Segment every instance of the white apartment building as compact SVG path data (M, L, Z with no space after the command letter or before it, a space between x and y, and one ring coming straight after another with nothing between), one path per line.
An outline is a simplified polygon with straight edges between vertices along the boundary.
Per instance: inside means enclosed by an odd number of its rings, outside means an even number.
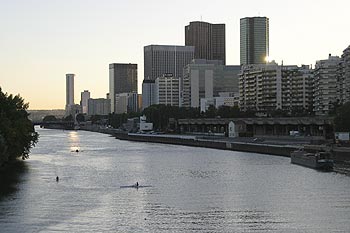
M164 74L162 77L158 77L155 81L156 104L161 104L175 106L180 106L180 80L178 77L174 77L173 74Z
M315 66L313 91L314 93L313 99L313 103L314 111L316 115L328 115L330 111L334 109L335 104L339 102L339 98L338 77L337 73L339 69L340 62L340 58L337 56L333 56L332 57L330 53L328 59L322 60L317 61Z
M282 66L282 109L285 110L297 112L306 111L310 114L312 112L313 102L313 88L312 90L313 82L313 70L307 65L302 65L301 67L295 66Z
M309 110L311 104L312 88L312 80L313 76L312 71L309 66L280 66L274 62L264 64L255 64L242 66L239 83L240 108L244 111L251 110L266 114L270 111L279 110L277 109L288 111L290 112L297 109L306 111Z
M340 103L343 104L350 101L350 46L348 46L343 52L339 66L338 73L338 91Z

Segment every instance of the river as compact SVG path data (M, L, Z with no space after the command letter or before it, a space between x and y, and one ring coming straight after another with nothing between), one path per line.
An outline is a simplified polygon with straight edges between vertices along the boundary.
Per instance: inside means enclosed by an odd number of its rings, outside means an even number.
M107 135L83 131L67 131L36 128L40 135L39 143L33 148L29 159L24 162L15 170L11 170L11 179L0 188L7 191L0 195L0 232L235 232L350 232L350 177L335 173L326 173L290 164L290 158L259 154L170 145L121 141ZM121 186L137 183L151 187L137 188L121 188ZM56 175L61 179L56 182Z

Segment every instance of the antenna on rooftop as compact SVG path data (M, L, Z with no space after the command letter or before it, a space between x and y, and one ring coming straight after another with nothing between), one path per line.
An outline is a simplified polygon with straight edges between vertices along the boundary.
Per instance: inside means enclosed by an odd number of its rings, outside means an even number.
M200 20L202 23L202 15L200 15Z

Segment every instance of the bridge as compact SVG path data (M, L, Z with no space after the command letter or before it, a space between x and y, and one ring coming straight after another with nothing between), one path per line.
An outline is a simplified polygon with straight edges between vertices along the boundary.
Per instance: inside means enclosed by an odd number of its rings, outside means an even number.
M41 128L58 129L64 129L71 130L76 128L75 122L73 121L47 121L43 122L40 123L38 122L33 122L34 125L40 125Z

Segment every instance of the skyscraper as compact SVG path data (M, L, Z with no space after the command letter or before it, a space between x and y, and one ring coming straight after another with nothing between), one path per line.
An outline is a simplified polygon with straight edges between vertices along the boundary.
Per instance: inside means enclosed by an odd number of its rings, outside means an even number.
M143 91L142 106L143 110L151 105L156 104L156 95L155 80L165 74L172 74L174 78L179 78L183 76L183 69L186 65L190 63L194 57L194 53L195 49L194 46L187 46L165 45L150 45L144 47L144 80L142 86Z
M266 17L248 17L240 19L240 65L253 64L261 64L266 63L267 59L269 55L269 19Z
M137 93L137 86L138 88L137 79L137 64L130 64L114 63L109 65L109 97L111 101L111 113L115 112L115 96L116 94L125 93L129 93L133 92Z
M225 24L211 24L206 22L196 21L191 23L185 27L185 46L195 46L195 51L194 58L196 59L217 60L221 60L225 66L226 62L226 57L225 34Z
M174 77L182 77L184 67L191 62L194 56L194 50L195 50L193 46L187 46L165 45L150 45L144 47L144 78L147 80L154 80L159 77L166 73L172 73Z
M73 104L74 106L74 80L75 74L66 74L66 104L65 108L67 116L69 111L70 111L70 108Z

